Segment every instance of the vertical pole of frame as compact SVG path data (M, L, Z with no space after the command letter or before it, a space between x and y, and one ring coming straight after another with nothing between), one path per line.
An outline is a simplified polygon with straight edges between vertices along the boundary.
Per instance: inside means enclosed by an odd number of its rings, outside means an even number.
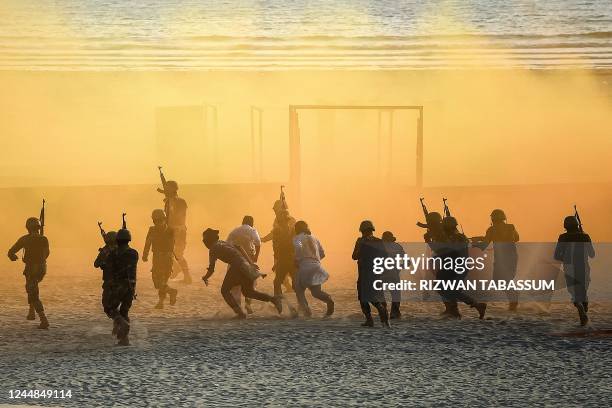
M378 110L377 134L377 178L380 180L382 172L382 159L381 157L382 153L381 149L382 139L382 128L381 130L382 124L382 114L381 110Z
M420 189L423 187L423 168L424 164L423 151L423 108L422 105L419 109L419 116L417 120L417 132L416 155L416 187Z
M300 134L297 109L293 106L289 105L289 110L289 181L292 195L297 207L299 207L301 196L300 192L301 186L301 170L300 147Z
M259 133L259 142L258 140L259 146L259 183L263 182L263 110L259 108L258 112L259 112L258 118L259 117L258 131Z
M394 118L394 110L389 110L389 133L388 140L387 163L387 169L386 173L387 183L391 183L392 179L392 168L393 164L392 160L393 156L393 140Z
M251 148L251 163L252 179L254 183L257 178L256 171L255 138L255 110L254 106L250 106L250 126Z

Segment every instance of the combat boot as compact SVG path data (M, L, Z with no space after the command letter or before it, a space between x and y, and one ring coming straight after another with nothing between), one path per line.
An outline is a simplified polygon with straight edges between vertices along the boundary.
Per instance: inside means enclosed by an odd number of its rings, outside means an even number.
M177 297L178 290L173 288L169 288L171 289L168 289L169 297L169 304L172 306L176 305Z
M247 314L253 314L254 312L252 308L251 302L250 299L246 298L245 299L245 307Z
M130 329L130 325L128 321L126 320L121 316L118 316L114 319L117 326L116 335L118 339L122 339L126 337L127 337L128 334Z
M275 307L279 315L280 314L281 314L283 310L282 300L282 296L275 296L271 301Z
M28 320L35 320L36 318L35 310L33 306L31 304L29 307L29 311L26 318Z
M440 313L440 316L443 317L448 318L453 317L453 303L451 302L444 302L445 308L445 310Z
M47 318L44 312L41 312L39 313L40 323L38 327L40 329L48 329L49 327L49 323Z
M574 304L578 311L580 320L580 325L582 326L586 326L589 320L583 304L581 303L574 303Z
M365 322L360 325L363 327L373 327L374 325L374 323L371 315L367 315L366 318Z
M583 302L582 304L585 312L588 313L589 307L589 303L587 302Z
M474 308L478 311L479 315L479 319L484 319L485 314L487 306L487 304L485 303L474 303L474 304L470 306Z
M243 320L247 318L246 314L244 313L240 307L238 307L233 311L237 314L233 317L233 319L238 320Z
M124 337L120 338L117 344L117 346L128 346L130 345L129 338L127 335Z

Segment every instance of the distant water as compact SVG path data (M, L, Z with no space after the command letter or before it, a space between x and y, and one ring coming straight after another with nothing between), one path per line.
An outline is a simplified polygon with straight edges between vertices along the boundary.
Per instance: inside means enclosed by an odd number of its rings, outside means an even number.
M239 1L221 0L207 1L185 0L0 0L0 69L63 70L131 70L278 69L406 69L502 67L545 68L612 68L612 0L575 1L571 0L446 0L345 0Z

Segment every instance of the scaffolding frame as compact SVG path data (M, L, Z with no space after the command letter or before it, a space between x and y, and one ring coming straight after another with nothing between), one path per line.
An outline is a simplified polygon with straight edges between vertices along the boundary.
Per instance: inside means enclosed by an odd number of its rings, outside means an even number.
M382 151L381 146L382 138L381 133L383 112L387 112L389 116L390 129L389 130L389 145L387 163L388 170L386 175L389 181L391 174L391 169L393 122L393 112L400 110L411 110L418 111L417 126L416 157L416 178L415 183L418 190L423 187L423 105L289 105L289 159L290 163L289 176L289 183L292 187L292 192L299 202L301 186L301 150L299 120L299 110L371 110L378 111L378 150L377 155L379 173L381 170L381 163Z

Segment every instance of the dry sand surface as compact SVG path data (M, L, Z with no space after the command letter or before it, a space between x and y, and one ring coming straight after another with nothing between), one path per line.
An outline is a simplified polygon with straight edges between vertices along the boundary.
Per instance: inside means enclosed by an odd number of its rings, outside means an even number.
M464 319L456 322L438 319L439 304L411 303L403 305L404 318L389 329L360 327L361 320L351 278L333 279L327 287L337 302L337 313L330 319L322 320L323 306L313 301L314 319L278 317L268 305L256 303L256 314L245 321L230 320L231 314L218 293L224 269L220 267L210 287L205 287L196 275L193 286L177 285L180 292L177 306L153 311L156 296L145 267L139 270L138 298L132 310L132 345L126 348L116 347L110 333L111 323L101 311L99 274L86 265L71 265L69 272L52 268L40 288L51 323L50 331L37 330L34 323L25 320L26 303L22 277L18 274L19 264L8 270L4 270L0 288L2 333L0 337L0 404L83 406L435 406L450 404L461 406L525 406L529 405L604 406L612 397L612 337L575 337L554 335L559 332L578 331L576 311L566 304L554 304L547 314L524 305L518 314L509 314L502 305L492 305L485 321L477 320L475 311L463 307ZM71 389L71 400L9 400L10 389ZM592 304L592 323L595 328L612 327L612 306L601 303ZM265 291L271 292L270 277L259 286Z

